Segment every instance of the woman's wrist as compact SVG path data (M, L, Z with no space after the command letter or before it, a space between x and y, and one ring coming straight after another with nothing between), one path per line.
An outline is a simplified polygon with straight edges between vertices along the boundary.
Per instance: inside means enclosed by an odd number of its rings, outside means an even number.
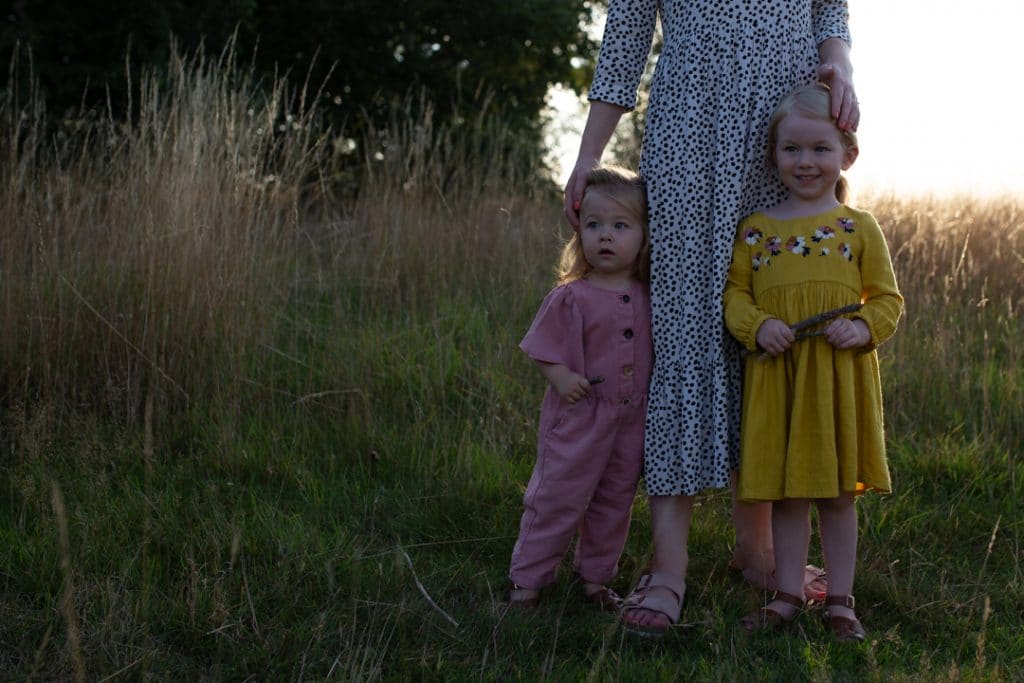
M850 50L849 46L843 39L836 37L831 37L822 42L819 46L819 64L822 65L830 64L837 68L842 70L847 77L852 76L853 70L852 63L850 59Z

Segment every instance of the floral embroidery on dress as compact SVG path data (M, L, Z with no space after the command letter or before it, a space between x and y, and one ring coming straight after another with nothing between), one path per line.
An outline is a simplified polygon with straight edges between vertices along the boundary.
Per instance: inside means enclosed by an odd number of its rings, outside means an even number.
M815 242L820 242L823 240L835 238L835 230L829 226L820 226L815 232L811 239Z
M854 233L854 222L851 218L845 217L839 217L836 222L846 233Z
M839 251L843 258L849 261L853 260L852 250L850 245L844 242L839 244Z
M785 248L791 252L798 255L806 256L810 253L810 249L806 245L806 239L802 236L797 236L790 236L786 243Z
M830 253L830 249L827 247L822 247L820 250L820 255L823 256L828 256Z
M756 252L752 258L752 267L753 271L757 272L762 264L766 265L770 265L769 258L767 257L762 258L762 252Z
M748 227L744 232L743 238L746 243L751 246L755 245L759 242L763 236L763 232L755 227Z
M768 250L769 254L773 256L781 254L781 238L777 236L773 236L768 238L765 245Z

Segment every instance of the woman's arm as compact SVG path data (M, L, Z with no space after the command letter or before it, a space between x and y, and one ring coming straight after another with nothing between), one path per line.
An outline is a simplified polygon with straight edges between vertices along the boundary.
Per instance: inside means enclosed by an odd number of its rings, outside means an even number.
M586 173L600 162L605 148L623 114L636 106L636 95L650 52L658 14L659 0L610 0L602 40L601 48L589 94L590 108L580 147L578 158L565 189L564 200L564 211L569 222L576 230L579 226L578 207L583 195Z
M586 175L589 170L599 165L605 148L621 117L628 110L617 105L595 99L590 104L587 120L581 140L579 153L573 170L566 184L564 196L564 206L565 214L569 222L576 230L579 226L579 207L582 200L586 182Z

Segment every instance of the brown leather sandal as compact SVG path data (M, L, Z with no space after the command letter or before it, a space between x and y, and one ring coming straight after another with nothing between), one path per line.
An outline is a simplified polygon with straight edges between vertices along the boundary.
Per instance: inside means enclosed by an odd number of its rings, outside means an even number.
M531 610L537 607L540 601L540 591L537 589L529 589L510 582L509 586L504 595L505 600L511 607L526 610Z
M855 602L853 595L839 596L828 595L825 600L822 618L826 630L830 631L838 642L861 642L865 640L866 633L861 623L856 617L852 618L831 615L828 606L842 606L854 610Z
M751 633L763 630L780 630L792 624L802 612L806 603L803 598L777 590L769 603L779 601L797 608L793 615L787 618L781 613L766 605L758 610L741 618L740 623L745 630Z

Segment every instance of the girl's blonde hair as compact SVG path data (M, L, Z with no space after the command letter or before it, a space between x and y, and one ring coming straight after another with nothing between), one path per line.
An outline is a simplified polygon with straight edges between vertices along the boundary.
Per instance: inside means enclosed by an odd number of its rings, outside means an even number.
M845 151L858 145L856 134L852 131L839 129L836 120L831 114L831 96L829 88L823 84L817 83L800 87L793 91L782 100L775 110L769 123L768 134L768 154L770 163L774 166L776 162L775 155L775 147L778 141L778 128L782 120L791 113L796 112L808 118L830 122L837 127ZM845 203L848 195L848 184L845 177L840 176L835 189L836 198L841 203Z
M595 167L588 172L586 178L585 194L589 192L600 192L640 218L643 232L643 244L636 260L633 275L638 281L649 282L650 260L650 246L646 184L638 174L625 168L610 165ZM556 271L556 284L561 285L583 278L594 268L586 260L578 230L563 247Z

